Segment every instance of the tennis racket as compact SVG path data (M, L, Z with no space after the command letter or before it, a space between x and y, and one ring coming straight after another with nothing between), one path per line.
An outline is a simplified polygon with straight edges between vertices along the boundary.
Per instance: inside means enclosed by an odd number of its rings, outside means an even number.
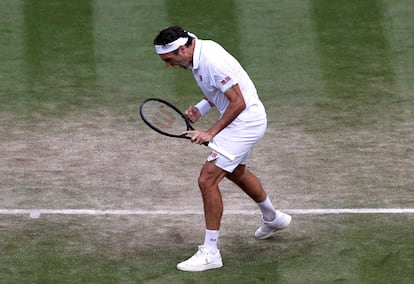
M176 107L167 101L157 98L148 98L141 103L139 111L142 120L152 129L161 134L171 137L178 138L191 139L191 137L182 133L187 130L195 130L181 111ZM235 160L235 156L229 153L210 142L204 142L203 144L224 157L231 161Z

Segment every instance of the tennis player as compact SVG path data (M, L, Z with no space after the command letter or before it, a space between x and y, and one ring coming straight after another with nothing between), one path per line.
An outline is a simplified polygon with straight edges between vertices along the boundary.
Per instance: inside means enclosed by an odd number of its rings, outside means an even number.
M276 231L286 229L291 221L291 216L275 209L257 177L246 168L249 157L253 147L262 137L266 131L267 121L265 109L259 98L254 84L238 61L215 41L198 39L195 35L186 31L177 25L161 30L154 40L155 50L167 67L174 66L192 70L195 79L205 96L200 102L186 110L185 114L192 123L196 122L208 111L213 107L217 108L221 117L206 131L195 130L186 132L192 136L192 142L200 144L209 141L236 156L235 160L231 161L215 152L211 152L201 170L198 182L203 202L206 228L204 242L195 254L187 260L178 264L177 269L184 271L202 271L223 266L221 255L218 246L220 225L223 212L223 203L218 184L226 177L236 184L251 198L257 203L262 215L262 223L255 233L255 238L264 239L271 237Z

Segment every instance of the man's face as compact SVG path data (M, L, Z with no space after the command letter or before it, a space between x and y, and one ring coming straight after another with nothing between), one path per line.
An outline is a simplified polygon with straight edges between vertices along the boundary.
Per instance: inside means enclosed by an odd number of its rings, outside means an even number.
M179 66L180 68L187 69L191 62L192 58L188 56L187 51L186 53L187 48L183 46L179 46L178 53L176 54L173 52L168 53L159 55L161 59L165 62L166 66L166 67L175 66Z

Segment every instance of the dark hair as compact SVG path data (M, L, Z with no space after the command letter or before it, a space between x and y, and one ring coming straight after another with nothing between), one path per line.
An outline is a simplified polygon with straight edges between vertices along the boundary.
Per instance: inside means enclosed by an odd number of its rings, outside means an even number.
M155 37L154 42L153 40L154 45L164 45L172 42L176 40L181 37L188 37L188 40L185 46L188 47L192 44L193 37L189 36L187 32L182 28L178 26L172 26L162 30L161 30L159 34Z

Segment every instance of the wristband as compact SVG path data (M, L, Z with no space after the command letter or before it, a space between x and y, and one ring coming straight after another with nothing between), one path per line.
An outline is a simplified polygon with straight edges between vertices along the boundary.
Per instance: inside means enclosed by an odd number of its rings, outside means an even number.
M194 106L199 110L199 111L202 117L205 113L207 113L211 108L211 106L209 102L205 99L202 100Z

